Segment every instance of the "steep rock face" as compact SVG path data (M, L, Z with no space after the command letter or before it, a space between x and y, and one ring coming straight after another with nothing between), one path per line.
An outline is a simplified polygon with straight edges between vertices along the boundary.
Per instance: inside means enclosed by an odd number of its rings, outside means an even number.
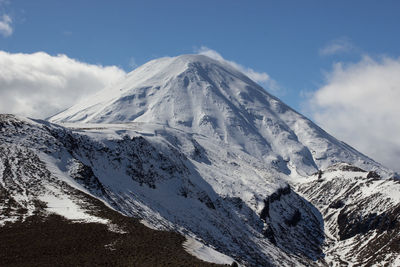
M126 78L111 87L57 115L51 117L50 121L57 123L77 122L82 123L119 123L123 122L154 123L163 126L180 129L186 132L201 134L220 142L238 147L269 164L279 165L282 172L304 175L315 173L319 168L325 168L337 162L350 162L368 169L377 169L381 172L388 172L382 166L329 135L310 121L293 110L271 95L247 77L226 63L214 60L202 55L184 55L173 58L164 58L151 61L128 74Z
M400 181L395 179L382 179L372 172L367 172L357 167L346 164L338 164L323 171L318 179L317 174L311 177L312 181L302 184L298 188L299 192L319 209L324 217L326 238L324 251L327 255L327 260L337 264L341 262L347 262L364 266L369 266L375 264L387 264L391 266L396 266L396 258L398 261L400 238L399 232L400 220Z
M315 261L324 257L321 247L324 240L324 234L323 230L324 226L321 214L303 198L295 193L289 185L279 189L264 200L265 205L260 214L265 223L264 230L264 235L274 244L280 247L288 253L292 253L302 255L308 255L309 258ZM297 240L308 240L308 245L304 247L304 243L295 242Z

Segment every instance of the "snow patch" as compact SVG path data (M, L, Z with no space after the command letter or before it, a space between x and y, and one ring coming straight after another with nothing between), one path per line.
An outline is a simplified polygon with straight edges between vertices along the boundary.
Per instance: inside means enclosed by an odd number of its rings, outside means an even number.
M67 219L75 221L90 222L106 224L110 221L89 214L86 212L64 194L55 195L49 194L45 194L47 195L40 196L39 199L47 203L46 211L60 215Z
M230 257L219 252L213 249L190 237L187 237L187 239L183 244L183 246L187 252L196 257L204 261L219 264L232 264L235 260Z

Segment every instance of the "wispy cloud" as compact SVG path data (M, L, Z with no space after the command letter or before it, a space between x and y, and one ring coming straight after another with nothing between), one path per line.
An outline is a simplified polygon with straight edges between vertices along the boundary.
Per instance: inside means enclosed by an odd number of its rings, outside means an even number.
M138 65L136 62L135 58L133 57L132 56L129 60L129 63L128 64L131 69L135 69Z
M223 58L221 54L216 51L202 45L199 49L195 49L195 52L199 54L205 55L216 60L221 61L227 63L231 66L242 72L249 77L249 78L258 83L267 89L268 89L275 92L279 91L281 89L276 81L271 78L266 72L258 72L254 70L251 68L244 67L244 66L233 61L227 60Z
M397 117L400 113L400 59L384 58L376 60L366 56L359 62L350 64L340 63L333 64L333 70L326 75L326 84L312 94L304 106L310 107L308 111L315 121L335 136L354 146L361 151L395 170L400 171L399 161L400 157L400 121Z
M325 46L319 50L320 55L325 56L333 55L335 54L346 53L355 50L355 46L352 43L348 38L342 37L343 38L336 39L331 41Z
M11 53L0 51L0 113L12 113L37 118L44 118L62 110L67 108L81 99L90 95L98 91L124 77L125 72L116 66L105 66L89 64L72 59L64 55L58 55L54 56L41 52L31 54Z
M0 16L0 34L6 37L10 36L13 32L12 24L12 20L10 16L6 14L4 14Z

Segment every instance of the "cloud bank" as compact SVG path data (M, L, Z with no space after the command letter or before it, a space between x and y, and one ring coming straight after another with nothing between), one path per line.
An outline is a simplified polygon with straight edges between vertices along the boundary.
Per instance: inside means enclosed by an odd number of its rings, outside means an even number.
M198 48L195 52L202 55L205 55L216 60L221 61L227 63L238 70L242 72L254 81L265 87L265 88L275 92L279 90L280 89L277 83L277 82L270 78L270 77L267 73L263 72L258 72L250 68L245 67L233 61L230 61L225 59L216 51L204 46L201 46L199 50Z
M52 56L46 53L42 52L27 54L18 53L16 54L0 51L0 113L10 113L37 118L45 118L67 108L83 98L115 82L124 76L125 72L119 68L114 66L109 66L93 65L81 62L70 58L65 55Z
M400 121L399 117L400 111L400 59L383 58L379 60L375 60L369 57L364 57L360 62L353 64L336 63L331 73L327 74L326 84L313 94L307 103L309 111L314 120L334 136L350 144L364 153L396 171L400 171Z

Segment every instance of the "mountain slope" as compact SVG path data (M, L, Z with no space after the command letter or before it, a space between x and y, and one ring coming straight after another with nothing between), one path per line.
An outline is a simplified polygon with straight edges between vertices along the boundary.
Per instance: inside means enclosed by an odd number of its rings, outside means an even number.
M285 105L247 77L226 63L214 60L202 55L185 55L173 58L164 58L151 61L128 74L126 78L111 87L57 115L51 117L50 121L57 123L75 122L92 123L115 123L128 122L153 123L182 130L189 133L201 134L231 146L237 146L253 156L262 159L265 163L279 166L280 171L288 174L305 176L314 173L320 168L325 168L337 162L350 162L366 169L379 169L380 173L384 170L382 166L329 135L310 121Z
M346 164L341 163L332 166L323 171L318 179L318 174L309 178L308 182L299 184L298 191L319 209L324 217L326 237L324 250L330 262L343 263L357 263L361 266L398 266L400 258L400 234L399 230L400 224L400 181L396 179L382 179L376 172L367 172L359 168Z
M133 219L115 211L110 206L118 207L109 194L112 194L100 182L89 167L71 155L79 140L75 140L71 134L59 127L53 127L9 115L0 115L0 240L0 260L4 266L55 266L88 265L137 266L138 262L142 266L217 266L199 260L185 252L182 246L185 239L182 235L170 232L152 230L140 223L138 219ZM226 256L220 263L230 263L234 261Z
M67 218L72 215L53 208L52 203L66 203L63 207L73 207L74 215L81 219L96 220L75 205L80 199L65 194L62 190L64 183L96 198L122 214L141 219L143 223L155 229L175 231L187 237L186 249L193 252L194 248L204 246L225 263L236 261L246 266L321 266L360 265L382 261L395 266L399 256L396 233L399 229L397 212L400 199L391 196L400 192L396 174L331 136L310 121L267 93L258 85L226 63L197 55L185 55L179 57L154 60L135 70L117 84L51 118L52 123L9 116L1 117L0 181L4 206L10 213L18 215L20 205L27 210L22 218L28 221L37 208L30 199L39 199L50 204L44 211L54 212ZM38 165L52 180L43 178L34 171L27 172L26 179L21 181L18 173L24 170L21 159L38 159L30 167ZM30 193L29 187L33 180L39 183L41 189ZM389 196L379 191L391 189L394 193ZM2 221L12 220L13 216L3 216ZM7 155L12 155L15 160L10 162Z
M126 215L144 219L147 225L160 230L173 230L202 242L246 265L255 266L268 266L283 263L312 264L311 260L317 259L321 254L320 245L323 240L322 225L319 213L302 198L290 189L282 190L287 187L286 183L261 166L252 158L240 159L229 149L223 154L230 154L233 169L226 169L226 157L211 148L207 152L190 136L180 134L173 129L166 129L176 143L171 143L160 137L150 133L151 128L139 133L138 128L127 125L97 125L92 128L86 124L84 129L76 129L72 132L62 127L39 121L33 121L7 116L3 119L1 140L3 144L30 150L32 154L29 158L37 158L52 180L36 179L34 174L26 175L27 181L40 180L41 190L30 191L29 186L18 183L18 175L13 175L13 180L3 173L1 183L8 194L31 213L36 210L35 206L30 207L27 203L34 203L36 198L49 204L48 212L55 212L70 219L86 219L87 215L76 204L80 200L61 190L57 183L66 184L103 200L110 206ZM265 199L276 191L279 198L268 202L268 212L260 218L258 212L266 208ZM292 218L298 210L302 212L303 220L291 223ZM67 203L60 206L74 211L72 216L57 209L61 203ZM17 154L22 154L15 159L21 161L23 153L15 148ZM247 182L238 180L245 175L250 178ZM181 149L177 143L186 145L188 150ZM4 153L2 159L6 162L8 153ZM15 190L14 184L20 185L21 190ZM290 237L284 236L283 231L291 233ZM223 179L231 176L231 181ZM14 168L19 169L17 162ZM24 218L29 218L29 212Z

